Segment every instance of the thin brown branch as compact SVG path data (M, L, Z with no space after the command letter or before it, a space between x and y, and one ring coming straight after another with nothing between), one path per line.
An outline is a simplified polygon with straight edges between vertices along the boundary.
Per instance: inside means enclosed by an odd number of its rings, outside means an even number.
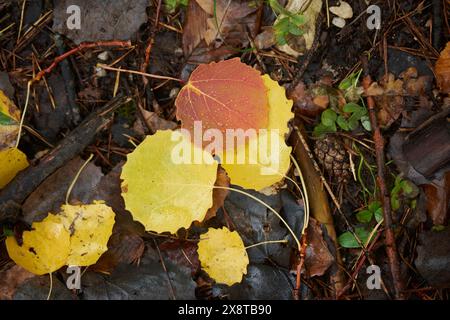
M102 41L100 42L88 42L82 43L77 47L74 48L55 58L53 62L50 66L43 70L42 70L33 78L32 83L40 81L45 74L51 73L54 68L62 61L84 49L98 47L112 47L116 46L121 47L131 47L131 41Z
M377 171L377 183L379 187L381 201L383 208L383 213L385 228L385 244L394 287L394 291L396 299L403 299L403 288L404 288L400 273L400 267L396 243L392 218L390 197L385 180L385 157L384 148L385 142L378 123L375 107L375 101L373 97L367 95L367 106L369 111L369 115L373 133L373 137L375 144ZM372 82L370 75L367 75L363 80L363 86L367 93L367 91Z
M149 65L150 61L151 52L153 47L155 37L159 26L159 22L162 4L162 0L158 0L157 8L156 11L156 15L153 26L148 43L146 47L145 54L145 58L144 62L141 66L140 72L145 73ZM144 86L148 85L148 79L145 77L143 77Z

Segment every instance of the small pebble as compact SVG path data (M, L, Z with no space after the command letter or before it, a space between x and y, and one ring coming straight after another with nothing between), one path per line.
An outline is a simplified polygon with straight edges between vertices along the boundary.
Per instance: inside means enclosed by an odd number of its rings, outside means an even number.
M103 61L107 61L109 58L109 53L108 51L104 51L97 56L99 60Z
M343 18L339 17L334 17L332 20L332 24L336 26L337 27L342 29L346 24L346 22Z

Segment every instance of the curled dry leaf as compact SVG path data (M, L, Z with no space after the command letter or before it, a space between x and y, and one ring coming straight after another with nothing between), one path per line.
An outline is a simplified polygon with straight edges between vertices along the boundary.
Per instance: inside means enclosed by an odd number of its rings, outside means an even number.
M441 53L439 58L436 63L435 68L435 72L437 80L438 85L442 92L448 94L450 93L450 42L448 42L445 48Z
M247 268L249 261L247 253L242 240L237 232L232 232L224 227L220 229L209 228L207 233L203 234L198 244L198 253L202 268L214 279L219 283L230 285L241 282L243 275L247 274Z
M236 49L248 46L249 41L248 32L249 30L252 36L256 36L258 17L257 11L259 7L254 1L244 0L240 1L218 0L214 1L208 0L193 0L188 2L187 16L183 34L183 49L185 56L190 63L205 63L222 60L236 53Z
M125 202L126 209L130 211L135 219L143 224L147 230L155 231L159 233L166 232L176 233L180 228L188 228L193 221L203 221L207 211L212 205L212 194L217 172L217 164L210 154L193 145L184 135L177 131L158 131L155 135L149 136L127 157L127 161L123 168L121 176L122 181L122 196ZM201 158L201 164L195 164L193 155L199 154Z
M418 98L419 102L419 107L428 107L429 104L425 96L426 91L430 81L429 77L425 76L418 76L418 71L412 67L405 70L397 80L394 75L390 73L382 78L379 83L373 82L369 88L367 94L375 97L376 104L379 106L378 119L381 126L387 129L405 110L405 96Z
M317 220L311 218L307 229L308 245L306 252L305 263L305 267L307 272L310 277L319 276L323 275L333 263L334 259L333 255L329 252L328 246L325 240L321 225Z

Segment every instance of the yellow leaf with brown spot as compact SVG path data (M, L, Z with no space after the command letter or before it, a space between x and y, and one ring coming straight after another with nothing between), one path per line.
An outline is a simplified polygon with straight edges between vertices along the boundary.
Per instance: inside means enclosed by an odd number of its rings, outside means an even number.
M49 214L42 222L33 222L31 231L24 231L22 238L24 243L20 246L13 235L6 239L6 248L11 259L17 264L29 271L37 275L41 275L53 272L64 266L69 255L70 247L70 233L64 226L59 216Z
M63 205L60 215L65 228L71 232L70 243L70 252L66 264L73 266L88 266L96 263L102 254L108 249L107 244L112 232L115 221L115 214L111 208L102 202L98 201L94 201L94 203L86 205Z
M198 244L198 254L202 269L208 273L210 277L214 279L219 283L230 285L241 282L243 275L247 274L247 267L249 263L249 259L242 239L236 231L232 232L224 227L220 229L209 228L207 233L203 234Z

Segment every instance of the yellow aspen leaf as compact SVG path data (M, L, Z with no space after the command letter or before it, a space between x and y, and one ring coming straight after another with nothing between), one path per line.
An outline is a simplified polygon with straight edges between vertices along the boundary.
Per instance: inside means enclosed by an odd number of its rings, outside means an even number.
M224 227L220 229L209 228L207 233L203 234L198 244L198 253L202 268L214 279L219 283L230 285L241 282L243 275L247 274L247 267L249 263L249 259L242 239L236 231L231 231Z
M108 249L107 244L112 232L115 221L115 215L112 209L101 201L94 201L94 204L82 205L63 205L60 215L65 228L71 232L70 241L70 252L66 262L67 265L76 266L88 266L96 263L102 254Z
M15 143L18 136L20 119L20 111L10 99L0 89L0 150L7 148L14 147Z
M267 89L269 105L269 123L266 131L260 130L256 138L248 140L245 145L238 146L233 150L226 150L220 156L224 168L227 172L231 180L231 183L247 189L261 190L281 181L289 169L291 148L286 145L285 140L285 136L288 132L288 122L293 116L291 109L293 104L292 100L286 99L285 89L267 75L263 75L262 78ZM245 156L245 161L240 161L240 154ZM230 152L234 153L230 158Z
M17 264L21 266L25 269L37 275L41 275L53 272L64 266L69 255L70 241L70 233L64 226L59 216L49 214L42 222L33 222L31 231L25 231L22 237L24 243L20 246L13 235L6 239L6 248L11 259Z
M180 228L188 228L193 221L202 221L212 204L212 194L217 172L217 163L212 156L198 147L178 131L158 131L155 135L149 136L127 157L127 161L123 168L121 176L122 181L122 196L125 202L126 209L130 211L135 219L143 224L147 230L155 231L159 233L166 232L176 233ZM198 164L194 163L196 153L200 158Z
M17 148L8 148L0 151L0 190L4 187L21 171L29 166L26 155Z

